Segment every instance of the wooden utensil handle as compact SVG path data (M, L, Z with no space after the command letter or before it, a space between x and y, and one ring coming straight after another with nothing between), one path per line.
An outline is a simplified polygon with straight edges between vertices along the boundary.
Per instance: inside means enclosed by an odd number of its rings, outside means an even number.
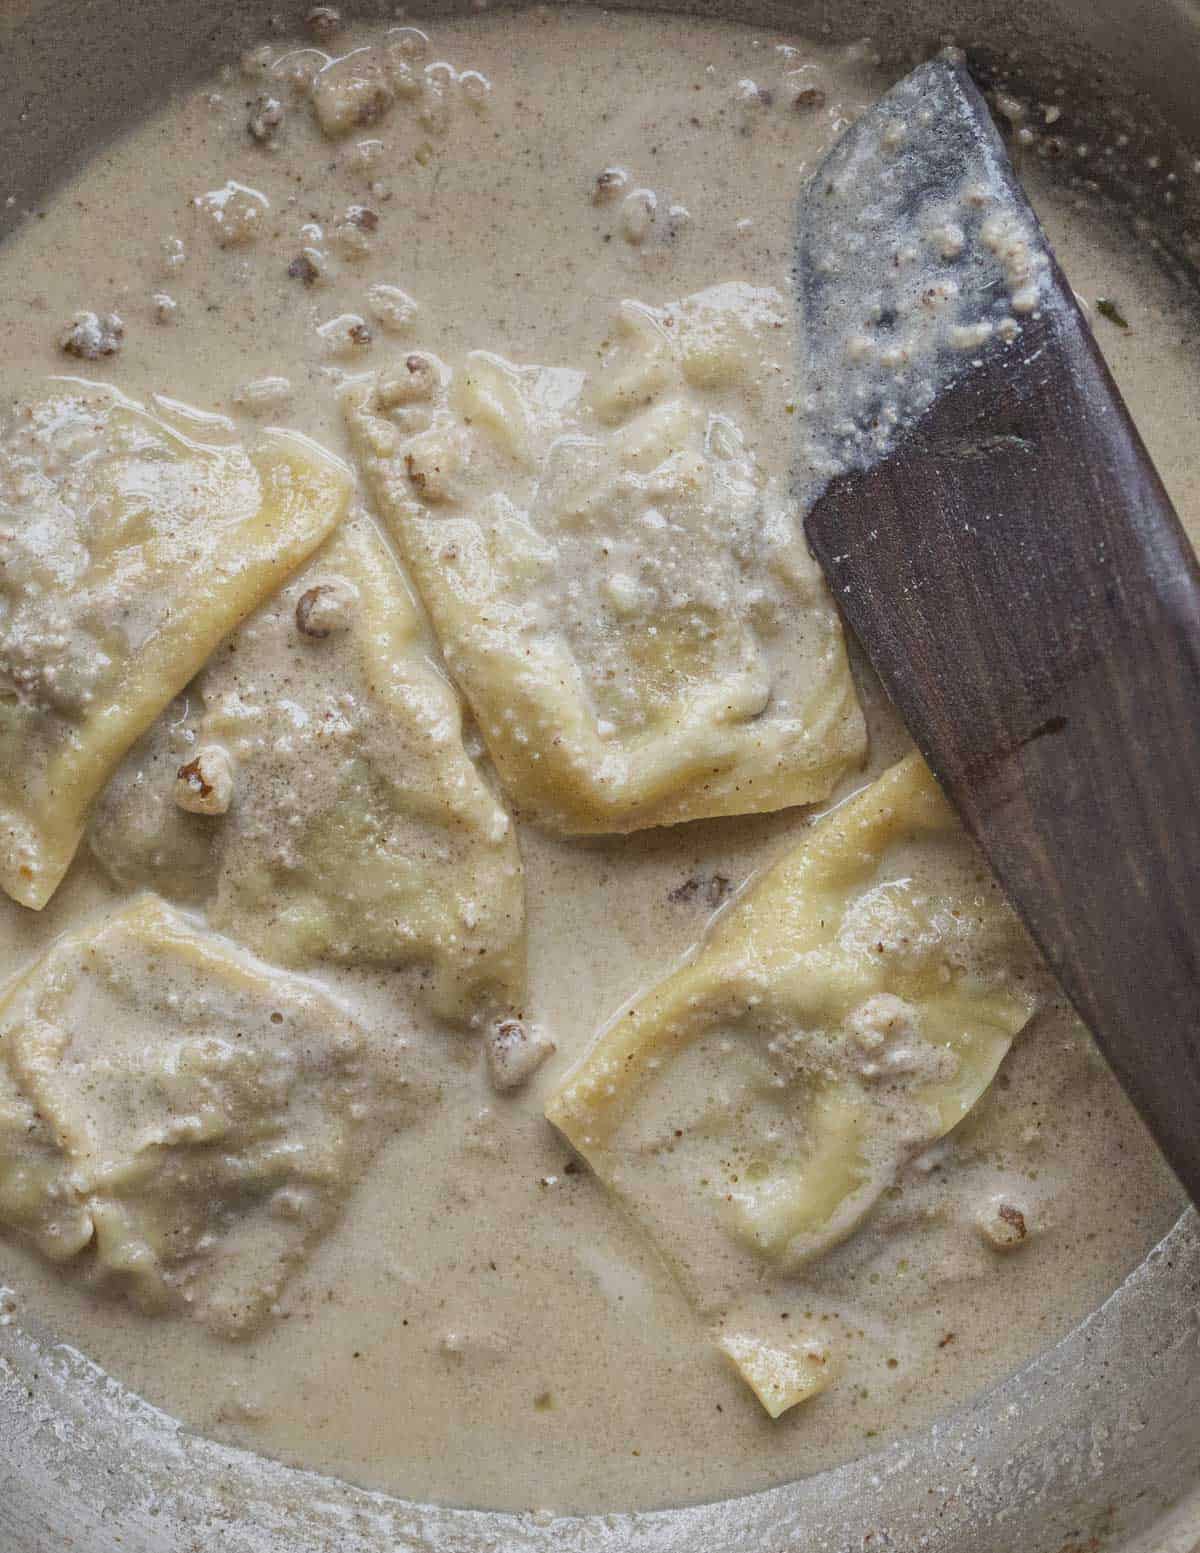
M1194 1200L1200 1194L1200 571L1171 504L1062 275L1055 270L1052 301L999 362L968 373L940 399L894 454L872 470L840 476L809 515L809 537L850 623L862 631L873 662L924 754L991 861L1004 887Z

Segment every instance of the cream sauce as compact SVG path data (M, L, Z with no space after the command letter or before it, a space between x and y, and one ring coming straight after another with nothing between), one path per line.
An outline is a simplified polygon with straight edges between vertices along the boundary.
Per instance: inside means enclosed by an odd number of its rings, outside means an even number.
M11 1239L0 1242L0 1280L16 1305L194 1428L287 1460L407 1496L498 1508L595 1510L661 1505L743 1492L820 1470L938 1415L1063 1335L1135 1266L1173 1220L1180 1194L1088 1039L1063 1010L1046 1012L1023 1034L984 1101L854 1236L807 1272L807 1310L857 1337L841 1382L773 1424L706 1336L663 1264L541 1116L546 1096L612 1010L668 971L700 937L713 906L797 839L806 817L787 811L596 839L561 840L521 827L529 915L530 1017L557 1042L557 1054L511 1096L494 1092L477 1038L436 1027L401 971L321 970L366 1026L401 1025L437 1081L441 1100L378 1153L340 1221L281 1295L279 1318L258 1337L232 1345L186 1319L150 1318L55 1271ZM416 345L452 359L481 348L514 359L591 367L618 304L629 297L654 307L726 280L788 290L793 193L838 129L887 86L868 53L704 22L556 10L439 25L426 55L439 90L381 112L369 83L318 97L325 135L304 96L264 72L290 48L275 43L140 126L25 222L0 255L0 398L17 398L45 373L75 372L234 418L287 425L346 452L336 392L343 374L375 368ZM1186 524L1200 537L1200 474L1193 447L1200 406L1196 323L1147 258L1035 178L1032 190L1068 275L1084 298L1116 297L1130 330L1097 319L1099 338ZM0 970L15 972L88 909L123 898L84 853L41 915L0 903ZM977 1223L1001 1197L1020 1197L1036 1229L1016 1253L998 1257ZM905 737L862 673L874 774L906 749ZM778 413L755 424L754 452L772 475L785 472L790 428ZM380 35L345 31L324 45L342 55ZM120 349L81 360L61 354L64 329L76 351Z

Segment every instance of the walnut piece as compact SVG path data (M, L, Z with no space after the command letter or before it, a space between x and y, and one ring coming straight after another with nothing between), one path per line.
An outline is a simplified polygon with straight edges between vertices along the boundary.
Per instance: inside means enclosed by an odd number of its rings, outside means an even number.
M438 384L438 372L433 360L423 353L415 352L408 355L400 367L381 375L377 389L378 401L381 409L389 410L401 405L427 401L432 398Z
M386 333L402 333L412 326L416 318L418 309L415 300L399 287L383 283L379 283L370 287L367 293L368 308L373 318Z
M316 331L325 354L336 359L344 359L352 356L372 343L372 333L368 325L358 314L347 314L338 315L319 326Z
M1023 1244L1031 1233L1027 1214L1022 1208L1003 1198L997 1198L989 1202L979 1214L976 1222L980 1233L986 1244L996 1251L1009 1251Z
M323 42L333 37L341 29L342 21L340 12L334 6L318 5L310 9L305 18L306 27L316 39Z
M115 313L100 315L90 311L75 313L71 322L60 334L58 342L60 349L66 353L88 361L115 354L121 347L124 335L123 320Z
M195 197L192 202L206 220L215 239L220 247L247 246L257 241L263 229L269 205L266 197L258 191L231 180L224 186Z
M367 256L371 248L370 236L379 226L379 216L374 210L356 203L348 208L342 220L334 226L333 235L343 255L348 259L359 259Z
M318 124L325 135L331 138L340 138L357 128L375 124L385 117L394 102L394 88L385 76L379 57L367 49L336 60L320 71L314 79L312 101Z
M355 588L343 579L337 578L314 585L304 592L297 602L295 614L297 629L306 637L321 640L346 629L350 625L357 596Z
M621 231L626 241L635 247L645 242L650 233L656 218L658 203L657 195L650 189L640 188L627 195L621 205L620 221Z
M299 280L306 286L314 286L324 275L323 261L324 257L320 250L310 247L306 247L288 263L287 273L290 278Z
M592 194L592 202L597 205L611 202L620 194L626 191L630 183L630 175L625 168L617 166L610 166L601 171L595 179Z
M530 1026L519 1020L510 1018L499 1022L489 1032L486 1043L487 1060L492 1084L495 1089L502 1092L516 1088L528 1080L532 1075L556 1050L556 1044L535 1026Z
M200 748L193 759L178 767L174 788L174 797L177 806L189 813L205 815L224 815L229 809L233 791L233 770L229 755L221 746L213 745Z
M247 122L248 131L253 139L263 145L272 143L283 122L285 113L283 105L278 99L263 93L256 99Z

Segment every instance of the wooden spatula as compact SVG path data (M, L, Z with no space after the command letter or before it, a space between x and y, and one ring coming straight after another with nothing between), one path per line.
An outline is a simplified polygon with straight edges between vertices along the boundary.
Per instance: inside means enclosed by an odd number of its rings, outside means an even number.
M805 405L798 484L810 507L806 531L831 587L909 729L1192 1198L1200 1202L1200 581L1195 558L1154 468L1012 170L979 93L960 64L937 59L909 76L848 132L814 176L799 209L797 290L803 378L815 385Z

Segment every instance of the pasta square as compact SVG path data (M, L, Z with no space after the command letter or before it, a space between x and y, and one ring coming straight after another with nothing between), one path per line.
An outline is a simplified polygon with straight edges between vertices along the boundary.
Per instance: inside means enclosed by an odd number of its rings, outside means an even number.
M726 911L694 958L615 1019L552 1096L546 1113L661 1246L698 1310L720 1326L736 1312L738 1342L727 1352L762 1357L746 1318L756 1296L853 1232L907 1159L952 1129L979 1099L1035 1005L1042 986L1024 934L923 763L913 755L828 815ZM955 880L954 889L932 889L922 882L926 874Z
M209 923L273 962L297 968L331 963L415 968L433 1011L460 1024L520 1012L524 994L525 939L523 875L514 826L467 750L460 700L432 658L429 633L399 565L365 513L354 512L313 561L227 640L189 690L186 707L172 707L126 759L98 804L90 834L91 847L119 883L207 903ZM176 774L198 750L218 750L228 761L231 789L225 812L210 817L181 810L173 796Z
M18 1231L56 1261L75 1262L100 1280L116 1283L146 1311L184 1309L222 1336L242 1335L265 1322L287 1279L328 1229L376 1147L430 1098L405 1070L402 1045L373 1042L336 1000L313 984L255 961L230 942L206 932L152 896L141 896L106 920L65 934L0 1000L0 1225Z
M200 667L228 630L276 587L330 532L344 513L352 484L346 467L301 436L268 431L250 452L235 443L197 441L110 389L66 381L35 401L15 405L0 421L0 886L19 903L40 910L70 866L94 799L126 751Z
M809 553L782 478L769 474L738 426L738 416L783 389L784 303L776 292L732 283L658 310L625 303L605 368L593 376L554 368L520 367L487 352L471 352L456 373L424 352L346 391L345 409L354 447L381 514L395 533L438 634L448 667L471 705L500 776L522 814L560 833L620 832L708 816L769 810L821 799L863 756L865 736L837 614Z

